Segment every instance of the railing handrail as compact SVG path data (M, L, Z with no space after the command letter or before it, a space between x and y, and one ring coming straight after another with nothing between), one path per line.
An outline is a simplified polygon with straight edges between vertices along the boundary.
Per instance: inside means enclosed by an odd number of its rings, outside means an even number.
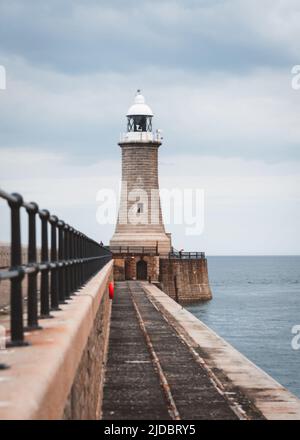
M149 254L158 255L158 247L157 245L155 246L110 246L110 251L114 254L120 254L118 255L124 254L128 255L143 254Z
M4 269L0 267L0 281L9 280L11 284L10 291L10 331L11 335L10 346L18 346L27 345L24 335L22 281L26 275L28 279L28 286L27 329L32 330L42 329L39 325L39 319L51 318L51 310L60 310L59 305L71 299L73 294L77 290L112 258L111 252L104 246L59 219L54 215L50 215L49 211L40 208L35 202L26 203L20 194L14 193L10 194L0 189L0 198L6 200L10 208L11 216L11 232L10 253L10 265ZM21 232L21 222L20 211L24 207L28 215L28 234L27 261L25 265L22 259ZM41 223L41 236L40 259L37 258L36 223L38 217ZM38 274L40 272L40 294L38 299ZM40 306L40 313L38 317L38 306ZM50 235L48 230L50 225Z
M174 248L173 251L169 253L169 259L205 259L205 252L193 251L192 252L186 251L174 251Z
M13 203L17 203L18 201L18 197L21 197L19 194L13 193L8 193L3 190L0 187L0 198L4 199L8 202ZM20 199L20 206L25 208L30 211L35 210L36 208L36 213L40 215L44 213L45 211L44 209L40 210L35 202L24 202L22 197L21 201ZM90 241L96 243L94 244L99 244L94 240L86 236L85 234L81 233L84 236L90 240ZM49 216L53 218L56 216ZM106 247L104 246L100 246L104 248ZM59 221L58 218L57 221Z

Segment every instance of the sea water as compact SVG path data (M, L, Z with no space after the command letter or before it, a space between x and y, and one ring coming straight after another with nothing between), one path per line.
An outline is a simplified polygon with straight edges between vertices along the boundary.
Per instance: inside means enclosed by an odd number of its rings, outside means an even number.
M208 269L213 298L210 302L192 304L186 307L192 313L221 336L242 353L296 395L300 398L300 350L293 349L292 344L293 337L292 328L296 325L300 326L300 256L253 256L249 257L208 257Z

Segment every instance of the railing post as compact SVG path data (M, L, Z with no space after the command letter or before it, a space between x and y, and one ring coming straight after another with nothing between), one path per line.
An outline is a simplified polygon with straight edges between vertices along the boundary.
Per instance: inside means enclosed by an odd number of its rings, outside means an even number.
M82 249L83 267L83 283L85 283L88 277L88 270L86 258L86 249L87 245L86 241L86 237L83 233L82 236Z
M178 292L177 277L177 275L174 275L174 284L175 296L175 300L178 304L179 299Z
M48 221L50 216L49 211L45 210L41 210L39 215L41 220L41 244L42 242L41 251L41 263L47 266L41 270L41 278L40 301L40 318L43 319L53 318L50 314L49 297L49 262L48 239Z
M59 220L58 222L59 238L58 254L59 264L59 275L58 279L59 283L59 303L62 304L66 304L65 297L66 299L65 292L65 277L64 256L64 227L65 223L63 221Z
M69 244L70 254L69 258L71 259L70 264L70 294L74 295L76 290L75 275L75 236L74 229L70 226L69 233L70 237Z
M77 232L77 251L78 269L78 283L77 288L80 288L83 282L82 279L82 272L81 253L81 234L78 230Z
M85 236L85 258L87 258L91 256L90 253L90 245L89 238ZM87 270L86 274L87 278L86 279L88 280L90 276L90 260L87 260L86 264Z
M82 248L83 268L83 283L85 283L88 277L88 269L86 259L86 237L83 233L82 238Z
M27 325L27 329L32 331L33 330L41 329L42 328L38 323L38 308L37 285L37 276L38 272L37 265L36 233L36 215L38 212L38 204L31 202L26 206L26 210L28 214L28 264L34 266L35 266L35 272L28 275L28 290Z
M83 253L83 235L81 232L79 235L79 248L80 266L80 285L81 287L84 283L84 270Z
M15 198L9 201L8 203L11 209L11 269L18 270L18 276L11 279L11 289L10 293L11 301L10 307L11 307L10 315L11 333L11 340L8 344L8 346L23 346L29 344L24 339L23 316L22 281L24 277L24 272L20 267L22 263L21 254L21 236L20 213L20 209L23 203L21 195L15 193L11 195Z
M70 299L70 275L69 256L69 225L65 223L64 228L64 256L63 256L65 267L65 295L66 299Z
M73 242L73 236L72 231L73 233L73 228L69 226L68 231L68 254L69 274L69 293L70 297L73 296L74 291L73 282L73 245L72 240Z
M80 279L79 274L80 276L79 265L79 261L78 263L79 257L79 232L76 230L74 230L75 237L74 239L75 245L75 249L74 253L76 262L75 265L75 288L77 291L80 285Z
M88 238L86 238L87 246L87 256L88 258L93 256L93 251L91 243L91 240ZM88 259L88 279L90 278L92 271L92 260Z
M59 270L57 266L51 268L51 287L50 291L51 301L51 310L56 311L62 310L59 307L59 285L58 276ZM49 220L51 225L51 263L57 264L57 236L58 218L55 216L51 216Z

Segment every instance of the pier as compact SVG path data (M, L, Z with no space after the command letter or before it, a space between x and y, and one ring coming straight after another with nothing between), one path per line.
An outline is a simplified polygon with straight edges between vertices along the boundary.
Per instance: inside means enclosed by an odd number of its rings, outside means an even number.
M113 272L113 262L111 259L80 287L56 310L51 310L51 317L39 318L39 328L34 331L24 327L24 344L0 351L0 364L5 367L0 370L0 420L15 419L124 420L223 420L300 419L300 400L250 361L174 300L156 286L146 281L127 281L115 282L114 298L110 299L109 293ZM8 316L4 315L0 320L10 334Z
M157 288L146 282L129 281L116 283L116 296L112 308L108 356L104 384L102 411L101 417L106 420L130 419L155 420L253 420L276 419L300 419L300 401L283 387L256 366L182 307Z
M130 281L117 283L116 296L112 309L111 323L102 412L103 419L142 419L147 420L178 419L236 419L242 416L219 388L203 365L186 342L170 324L165 315L160 312L151 301L141 283Z

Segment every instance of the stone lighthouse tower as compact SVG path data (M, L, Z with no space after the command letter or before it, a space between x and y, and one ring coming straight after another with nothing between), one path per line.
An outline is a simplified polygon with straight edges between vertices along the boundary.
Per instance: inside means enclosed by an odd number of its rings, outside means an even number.
M163 222L159 192L158 167L158 151L161 144L161 136L159 131L152 133L152 123L153 113L150 107L146 104L144 97L138 89L133 103L127 111L127 132L121 136L119 144L122 151L122 182L119 213L115 231L110 243L110 247L113 252L126 253L137 256L152 266L150 256L165 256L169 254L171 247L170 236L166 234ZM151 269L152 277L157 278Z
M122 180L120 202L118 217L114 234L110 242L110 249L113 254L114 262L114 277L115 281L130 280L148 280L159 285L165 292L178 301L193 300L206 300L211 298L211 294L208 279L206 258L203 252L175 252L171 245L171 236L165 230L163 222L159 192L158 165L158 151L162 141L159 129L153 134L152 125L153 113L139 89L132 103L127 112L127 132L122 135L119 143L122 153Z

